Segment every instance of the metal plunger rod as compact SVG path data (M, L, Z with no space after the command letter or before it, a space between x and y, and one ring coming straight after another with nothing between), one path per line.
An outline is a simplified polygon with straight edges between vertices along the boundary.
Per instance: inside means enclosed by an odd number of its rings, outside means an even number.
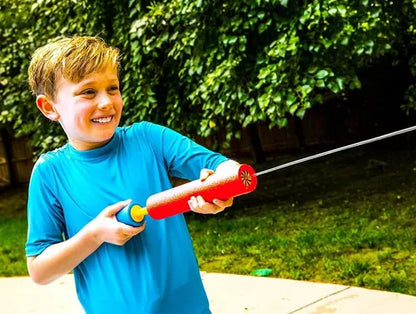
M379 136L347 145L316 154L296 160L285 163L256 173L257 177L265 174L295 165L319 158L339 152L350 149L378 141L395 136L410 132L416 130L416 126L406 128Z

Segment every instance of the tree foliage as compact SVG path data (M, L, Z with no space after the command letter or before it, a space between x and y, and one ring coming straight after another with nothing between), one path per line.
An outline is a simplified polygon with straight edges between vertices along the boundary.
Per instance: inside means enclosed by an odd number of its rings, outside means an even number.
M415 33L416 0L405 0L398 2L379 0L316 0L304 1L270 0L213 1L195 0L151 1L57 0L20 1L3 0L0 15L2 26L0 32L1 43L0 68L1 122L12 124L17 133L31 133L36 147L42 150L61 143L63 139L55 128L38 114L26 86L26 75L30 54L35 48L58 36L78 34L98 35L122 49L124 55L122 85L125 104L124 124L143 119L164 124L192 136L219 136L225 144L234 136L239 138L241 128L264 120L271 126L285 127L289 116L303 117L308 109L321 102L328 93L344 96L351 90L362 87L358 73L362 69L388 55L396 63L408 62L412 74L416 76ZM406 94L407 103L402 105L407 111L415 108L416 86L411 84Z

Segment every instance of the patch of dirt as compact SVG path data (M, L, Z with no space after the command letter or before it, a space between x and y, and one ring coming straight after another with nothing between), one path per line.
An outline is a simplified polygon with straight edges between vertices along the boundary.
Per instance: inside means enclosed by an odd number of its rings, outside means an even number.
M16 187L11 187L0 190L0 216L3 218L17 218L26 217L27 195L27 185L21 185Z

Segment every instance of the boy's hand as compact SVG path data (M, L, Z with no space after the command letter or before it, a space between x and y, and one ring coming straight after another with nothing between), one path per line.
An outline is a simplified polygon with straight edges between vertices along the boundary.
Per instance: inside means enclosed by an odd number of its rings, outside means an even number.
M130 200L116 203L105 208L90 224L94 231L94 235L99 242L105 242L117 245L124 245L128 241L134 236L143 231L145 227L145 223L141 226L137 227L133 227L122 223L118 221L115 215L123 208L130 203Z
M203 214L216 214L222 211L227 207L230 207L233 203L233 198L226 200L213 199L212 203L205 201L202 196L192 196L188 203L192 211ZM206 169L202 169L200 173L200 180L205 181L210 175L215 174L213 170Z

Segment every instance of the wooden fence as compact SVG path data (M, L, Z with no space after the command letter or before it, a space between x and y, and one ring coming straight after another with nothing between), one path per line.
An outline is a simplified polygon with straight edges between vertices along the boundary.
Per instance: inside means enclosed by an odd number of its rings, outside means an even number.
M345 144L405 127L415 118L409 119L400 108L386 108L382 111L379 105L374 109L357 106L345 107L349 110L340 111L331 103L321 106L317 106L309 110L302 120L291 117L286 128L281 129L277 128L269 129L266 123L258 123L256 126L261 147L266 155L272 155L276 153L295 150L307 147L324 145L329 146ZM0 127L0 187L29 182L33 164L33 154L27 137L15 138L8 132ZM241 139L232 141L230 148L223 152L233 158L244 157L253 157L253 146L247 133L243 129ZM203 145L212 148L213 138L197 140ZM378 120L373 118L383 112L385 118Z
M28 183L33 165L33 157L32 150L27 137L14 138L10 133L3 129L0 133L0 188L15 185Z

